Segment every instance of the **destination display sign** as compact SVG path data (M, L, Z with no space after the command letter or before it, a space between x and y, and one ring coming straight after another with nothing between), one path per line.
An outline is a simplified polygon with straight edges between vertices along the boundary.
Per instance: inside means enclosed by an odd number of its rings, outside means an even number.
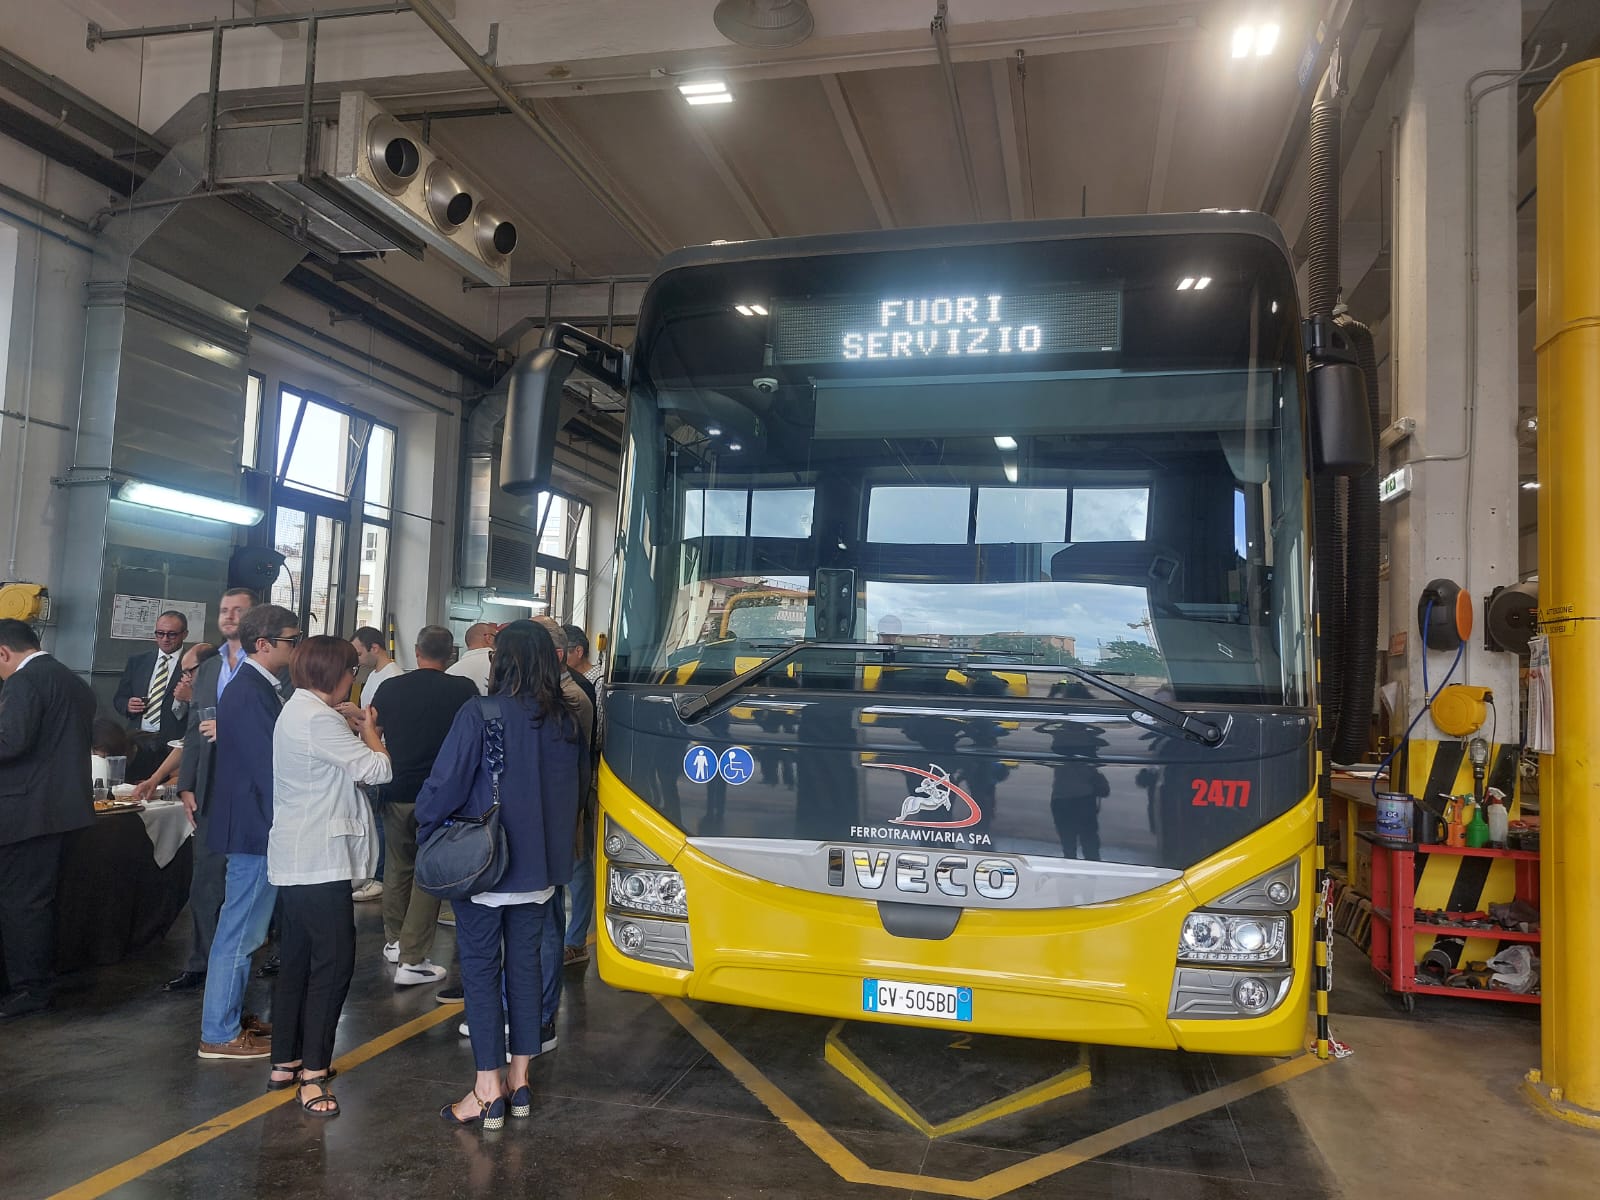
M1017 293L998 290L920 294L915 293L772 301L772 333L774 362L785 365L895 361L1032 359L1055 355L1116 352L1121 346L1121 294L1115 287L1065 288Z

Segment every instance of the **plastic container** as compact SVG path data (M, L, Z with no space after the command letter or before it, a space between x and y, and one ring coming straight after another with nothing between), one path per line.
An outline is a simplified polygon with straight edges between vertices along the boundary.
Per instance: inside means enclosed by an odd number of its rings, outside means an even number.
M1503 800L1503 794L1497 789L1489 789L1486 819L1489 830L1489 844L1498 848L1504 848L1507 843L1509 820L1508 812Z
M1399 840L1409 840L1412 835L1414 803L1408 793L1379 793L1377 799L1376 832L1378 836Z

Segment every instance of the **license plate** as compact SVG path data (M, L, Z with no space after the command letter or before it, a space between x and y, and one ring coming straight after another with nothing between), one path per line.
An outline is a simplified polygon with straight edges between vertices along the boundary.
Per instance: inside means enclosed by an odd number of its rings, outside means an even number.
M863 984L863 1012L910 1016L960 1022L972 1022L972 993L970 988L944 985L930 985L879 979L864 979Z

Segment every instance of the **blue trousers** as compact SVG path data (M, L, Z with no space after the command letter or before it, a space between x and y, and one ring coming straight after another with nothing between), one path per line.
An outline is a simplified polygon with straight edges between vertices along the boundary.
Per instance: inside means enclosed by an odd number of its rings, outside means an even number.
M581 947L586 945L595 909L595 874L593 853L586 853L582 861L576 864L572 880L569 886L571 907L564 939L566 947Z
M564 909L564 888L558 888L547 906L546 922L543 932L543 951L541 955L542 982L541 1013L541 1026L554 1025L558 1011L564 982L563 963L563 932L566 924Z
M512 1054L533 1056L539 1053L545 979L541 959L554 956L559 974L560 942L558 937L546 951L547 931L552 928L552 902L490 907L467 901L452 905L456 914L456 947L475 1066L480 1071L500 1070L504 1064L507 1050L506 1027L509 1023L509 1049Z
M201 1041L216 1044L230 1042L240 1035L242 1006L253 953L265 942L278 891L268 880L266 855L228 854L227 859L225 893L210 953L203 1001Z

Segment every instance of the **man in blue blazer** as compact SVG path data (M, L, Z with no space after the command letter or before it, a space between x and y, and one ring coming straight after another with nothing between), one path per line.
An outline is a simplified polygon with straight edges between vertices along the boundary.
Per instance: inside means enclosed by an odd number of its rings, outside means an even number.
M54 954L55 899L64 834L94 823L89 756L96 699L88 685L61 663L41 650L36 633L22 621L0 618L0 772L0 938L9 990L0 996L0 1020L40 1010L49 1003Z
M250 609L239 623L240 642L250 655L237 676L218 698L210 820L207 832L210 850L227 857L225 890L207 969L198 1057L214 1060L252 1060L270 1056L269 1026L241 1024L251 956L265 941L277 894L267 877L267 847L272 818L273 782L272 738L282 702L279 681L300 639L297 615L281 606L267 604Z

